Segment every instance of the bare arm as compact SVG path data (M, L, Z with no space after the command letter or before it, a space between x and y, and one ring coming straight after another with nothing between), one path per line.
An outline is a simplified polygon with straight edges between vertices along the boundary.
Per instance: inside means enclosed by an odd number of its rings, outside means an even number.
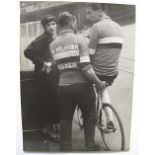
M98 88L102 89L106 86L106 82L104 82L100 80L99 79L96 75L91 64L89 54L89 49L85 40L85 39L82 38L84 37L80 37L79 41L80 55L80 67L83 72L87 78L93 82Z

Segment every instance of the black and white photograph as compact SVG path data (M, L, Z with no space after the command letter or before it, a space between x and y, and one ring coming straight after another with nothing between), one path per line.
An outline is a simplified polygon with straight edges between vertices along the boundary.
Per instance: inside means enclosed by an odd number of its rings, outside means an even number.
M94 2L44 1L20 1L20 82L21 113L23 152L39 152L50 153L54 152L58 153L65 152L83 152L87 153L92 152L114 152L129 151L130 149L133 92L135 55L135 45L136 5Z

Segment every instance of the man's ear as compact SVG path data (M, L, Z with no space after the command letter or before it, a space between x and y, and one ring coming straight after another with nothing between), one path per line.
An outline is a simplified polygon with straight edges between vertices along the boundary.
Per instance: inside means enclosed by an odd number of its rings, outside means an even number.
M76 22L73 22L71 25L71 26L74 31L74 33L77 33L77 26Z
M99 9L98 12L98 16L99 14L100 18L102 17L103 13L102 9Z

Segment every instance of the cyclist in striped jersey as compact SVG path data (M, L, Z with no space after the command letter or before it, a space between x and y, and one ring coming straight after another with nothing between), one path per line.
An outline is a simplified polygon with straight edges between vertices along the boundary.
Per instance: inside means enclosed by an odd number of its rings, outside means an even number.
M100 80L105 81L110 85L111 85L118 74L118 62L120 55L123 43L123 38L120 25L112 20L106 13L106 8L105 4L99 3L88 3L87 7L86 8L86 19L94 23L95 23L92 27L90 31L90 40L89 44L91 57L93 57L92 64L94 70L97 75L100 79ZM115 128L114 126L113 117L110 109L108 108L107 107L106 112L108 118L107 125L108 129ZM102 101L105 103L111 103L109 95L107 89L106 89L102 91Z

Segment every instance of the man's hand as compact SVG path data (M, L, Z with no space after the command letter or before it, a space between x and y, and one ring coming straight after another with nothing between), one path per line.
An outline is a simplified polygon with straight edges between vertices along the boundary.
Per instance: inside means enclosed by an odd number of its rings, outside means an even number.
M106 87L110 85L105 81L101 81L97 86L96 84L96 88L99 90L102 90L106 88Z
M44 62L42 69L42 71L47 73L47 74L51 72L52 68L50 67L52 67L52 63L50 62Z

